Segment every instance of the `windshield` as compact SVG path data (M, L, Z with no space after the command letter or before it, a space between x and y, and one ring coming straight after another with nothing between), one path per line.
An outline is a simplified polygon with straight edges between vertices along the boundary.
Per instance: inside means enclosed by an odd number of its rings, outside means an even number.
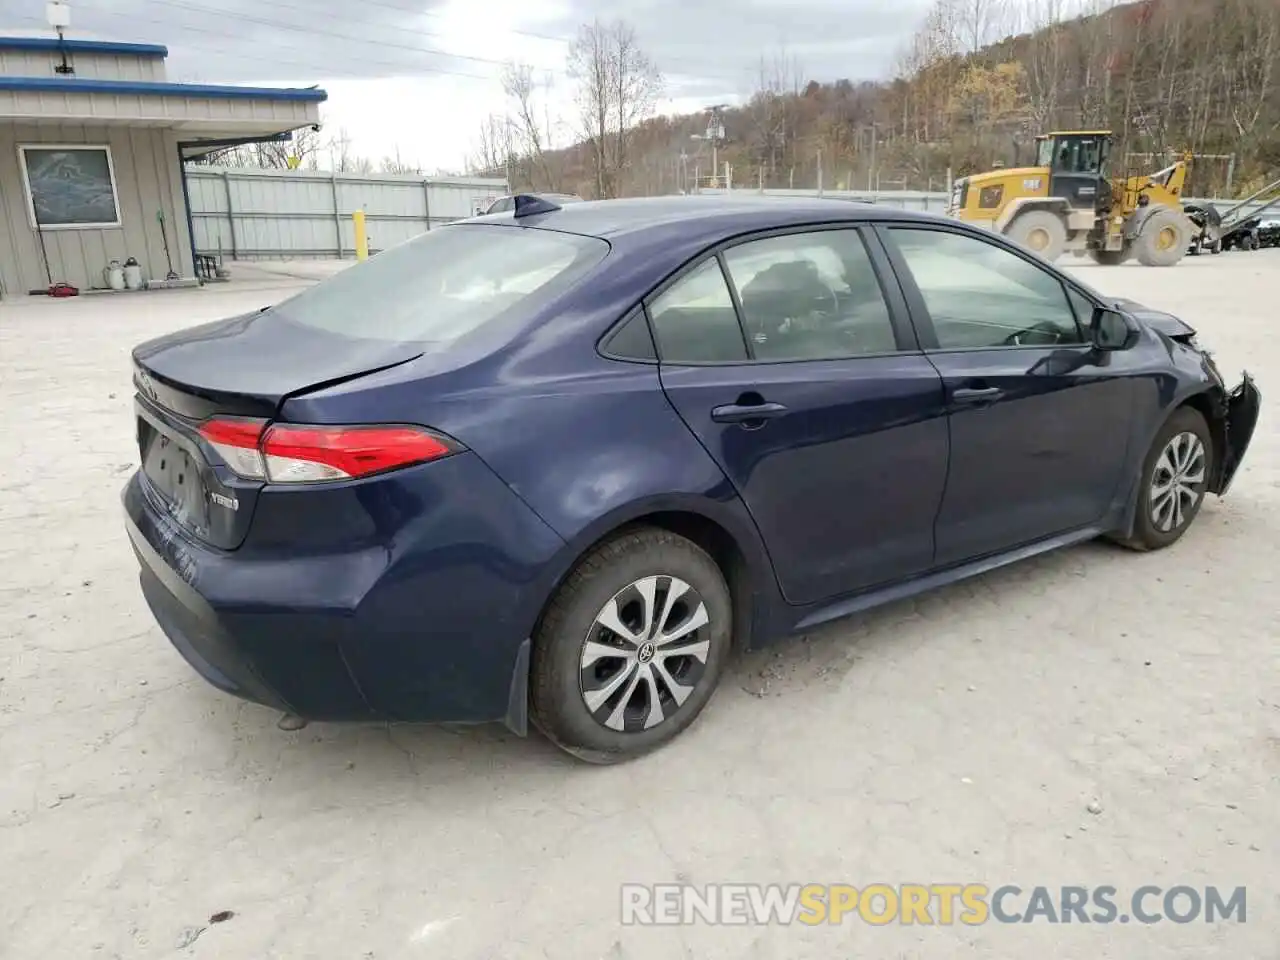
M441 343L454 341L518 307L531 308L562 291L606 257L610 246L598 238L531 229L471 224L441 228L381 253L272 308L269 312L300 325L364 340Z

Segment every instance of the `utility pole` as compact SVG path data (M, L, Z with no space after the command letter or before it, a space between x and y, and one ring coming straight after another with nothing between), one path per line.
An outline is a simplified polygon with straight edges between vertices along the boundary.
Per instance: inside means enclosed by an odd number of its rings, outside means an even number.
M823 174L822 151L820 147L816 154L817 172L817 195L822 198L824 189L823 180Z
M876 152L878 136L877 135L875 123L873 122L870 127L871 133L870 166L868 172L868 191L873 191L873 178L875 177L876 163Z

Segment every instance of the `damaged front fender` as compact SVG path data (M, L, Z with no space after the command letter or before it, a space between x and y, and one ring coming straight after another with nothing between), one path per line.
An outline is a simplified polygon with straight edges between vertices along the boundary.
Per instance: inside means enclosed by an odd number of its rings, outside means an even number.
M1246 372L1238 385L1225 396L1220 427L1221 449L1220 464L1210 491L1220 496L1225 495L1233 480L1247 450L1255 430L1260 406L1260 393L1250 375Z

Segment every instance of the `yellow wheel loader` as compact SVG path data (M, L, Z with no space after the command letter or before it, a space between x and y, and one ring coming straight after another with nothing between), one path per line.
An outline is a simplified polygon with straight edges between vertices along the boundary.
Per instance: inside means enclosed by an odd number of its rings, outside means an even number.
M1090 256L1100 264L1120 264L1134 255L1147 266L1171 266L1180 260L1200 231L1183 210L1181 200L1192 155L1188 154L1157 173L1112 178L1109 172L1112 135L1110 130L1052 132L1037 137L1037 159L1034 167L998 169L955 180L948 209L949 215L1004 234L1051 261L1068 252Z

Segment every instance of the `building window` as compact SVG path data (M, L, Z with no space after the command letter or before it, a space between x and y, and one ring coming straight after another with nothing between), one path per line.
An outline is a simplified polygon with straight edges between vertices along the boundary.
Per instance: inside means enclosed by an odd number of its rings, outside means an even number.
M66 145L31 145L20 147L23 174L32 226L44 229L88 229L120 227L118 194L110 148L106 146Z

